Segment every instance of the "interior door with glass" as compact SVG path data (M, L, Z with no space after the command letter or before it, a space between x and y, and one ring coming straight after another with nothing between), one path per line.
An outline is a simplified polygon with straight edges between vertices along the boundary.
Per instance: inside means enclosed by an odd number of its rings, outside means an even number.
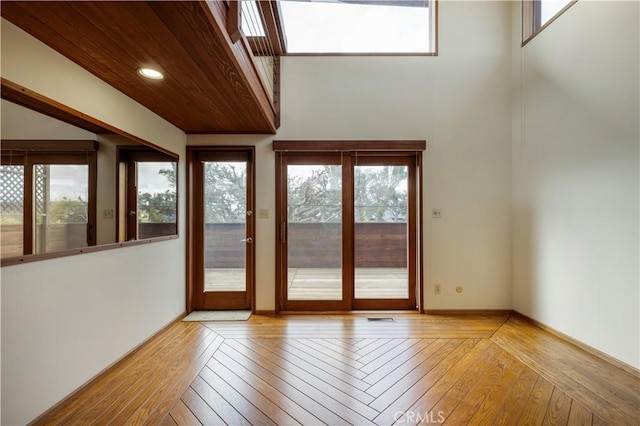
M195 192L194 198L195 242L195 264L194 309L202 310L252 309L254 266L253 163L253 150L243 150L241 151L201 151L195 153L193 188Z

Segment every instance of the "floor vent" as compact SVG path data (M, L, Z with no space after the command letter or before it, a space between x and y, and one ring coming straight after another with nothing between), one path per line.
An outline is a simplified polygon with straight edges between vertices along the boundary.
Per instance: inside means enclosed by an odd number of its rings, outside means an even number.
M369 321L376 322L394 322L394 319L390 317L370 317L366 319Z

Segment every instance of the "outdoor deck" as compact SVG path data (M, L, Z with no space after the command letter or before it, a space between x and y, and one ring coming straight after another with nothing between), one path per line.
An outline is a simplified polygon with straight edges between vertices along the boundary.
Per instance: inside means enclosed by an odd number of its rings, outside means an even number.
M341 268L290 268L288 275L288 300L340 300L342 291ZM408 297L407 268L356 268L355 274L356 280L355 297L359 299L404 299ZM222 291L243 291L245 283L244 270L232 268L205 269L205 291L211 292Z

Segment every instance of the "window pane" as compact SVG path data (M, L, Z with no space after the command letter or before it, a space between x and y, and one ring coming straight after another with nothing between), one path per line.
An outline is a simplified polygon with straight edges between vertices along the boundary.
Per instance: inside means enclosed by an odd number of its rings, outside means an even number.
M287 188L288 218L287 238L288 244L288 300L342 300L342 165L289 165L287 169L288 189Z
M354 173L355 241L355 299L405 299L409 298L408 259L408 229L407 225L408 201L408 166L356 166Z
M281 1L281 5L288 52L295 53L423 53L432 52L431 27L431 7L429 1L411 1L377 0L375 1Z
M44 253L87 246L88 198L88 165L43 165L34 165L34 254Z
M541 14L541 20L540 25L542 26L552 18L566 6L571 0L542 0L540 4Z
M176 181L175 177L176 163L172 162L138 162L137 166L138 212L138 239L148 238L169 235L175 235L177 231L176 224Z
M1 241L1 258L15 257L23 255L23 219L24 197L24 167L21 165L4 165L0 167L1 191L0 217Z

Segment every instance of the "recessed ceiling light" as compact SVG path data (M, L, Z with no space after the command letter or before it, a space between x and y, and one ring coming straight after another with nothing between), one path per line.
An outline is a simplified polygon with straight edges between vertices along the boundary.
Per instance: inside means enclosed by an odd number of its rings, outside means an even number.
M164 79L164 75L160 72L156 70L148 68L139 68L138 71L139 74L146 78L158 80Z

